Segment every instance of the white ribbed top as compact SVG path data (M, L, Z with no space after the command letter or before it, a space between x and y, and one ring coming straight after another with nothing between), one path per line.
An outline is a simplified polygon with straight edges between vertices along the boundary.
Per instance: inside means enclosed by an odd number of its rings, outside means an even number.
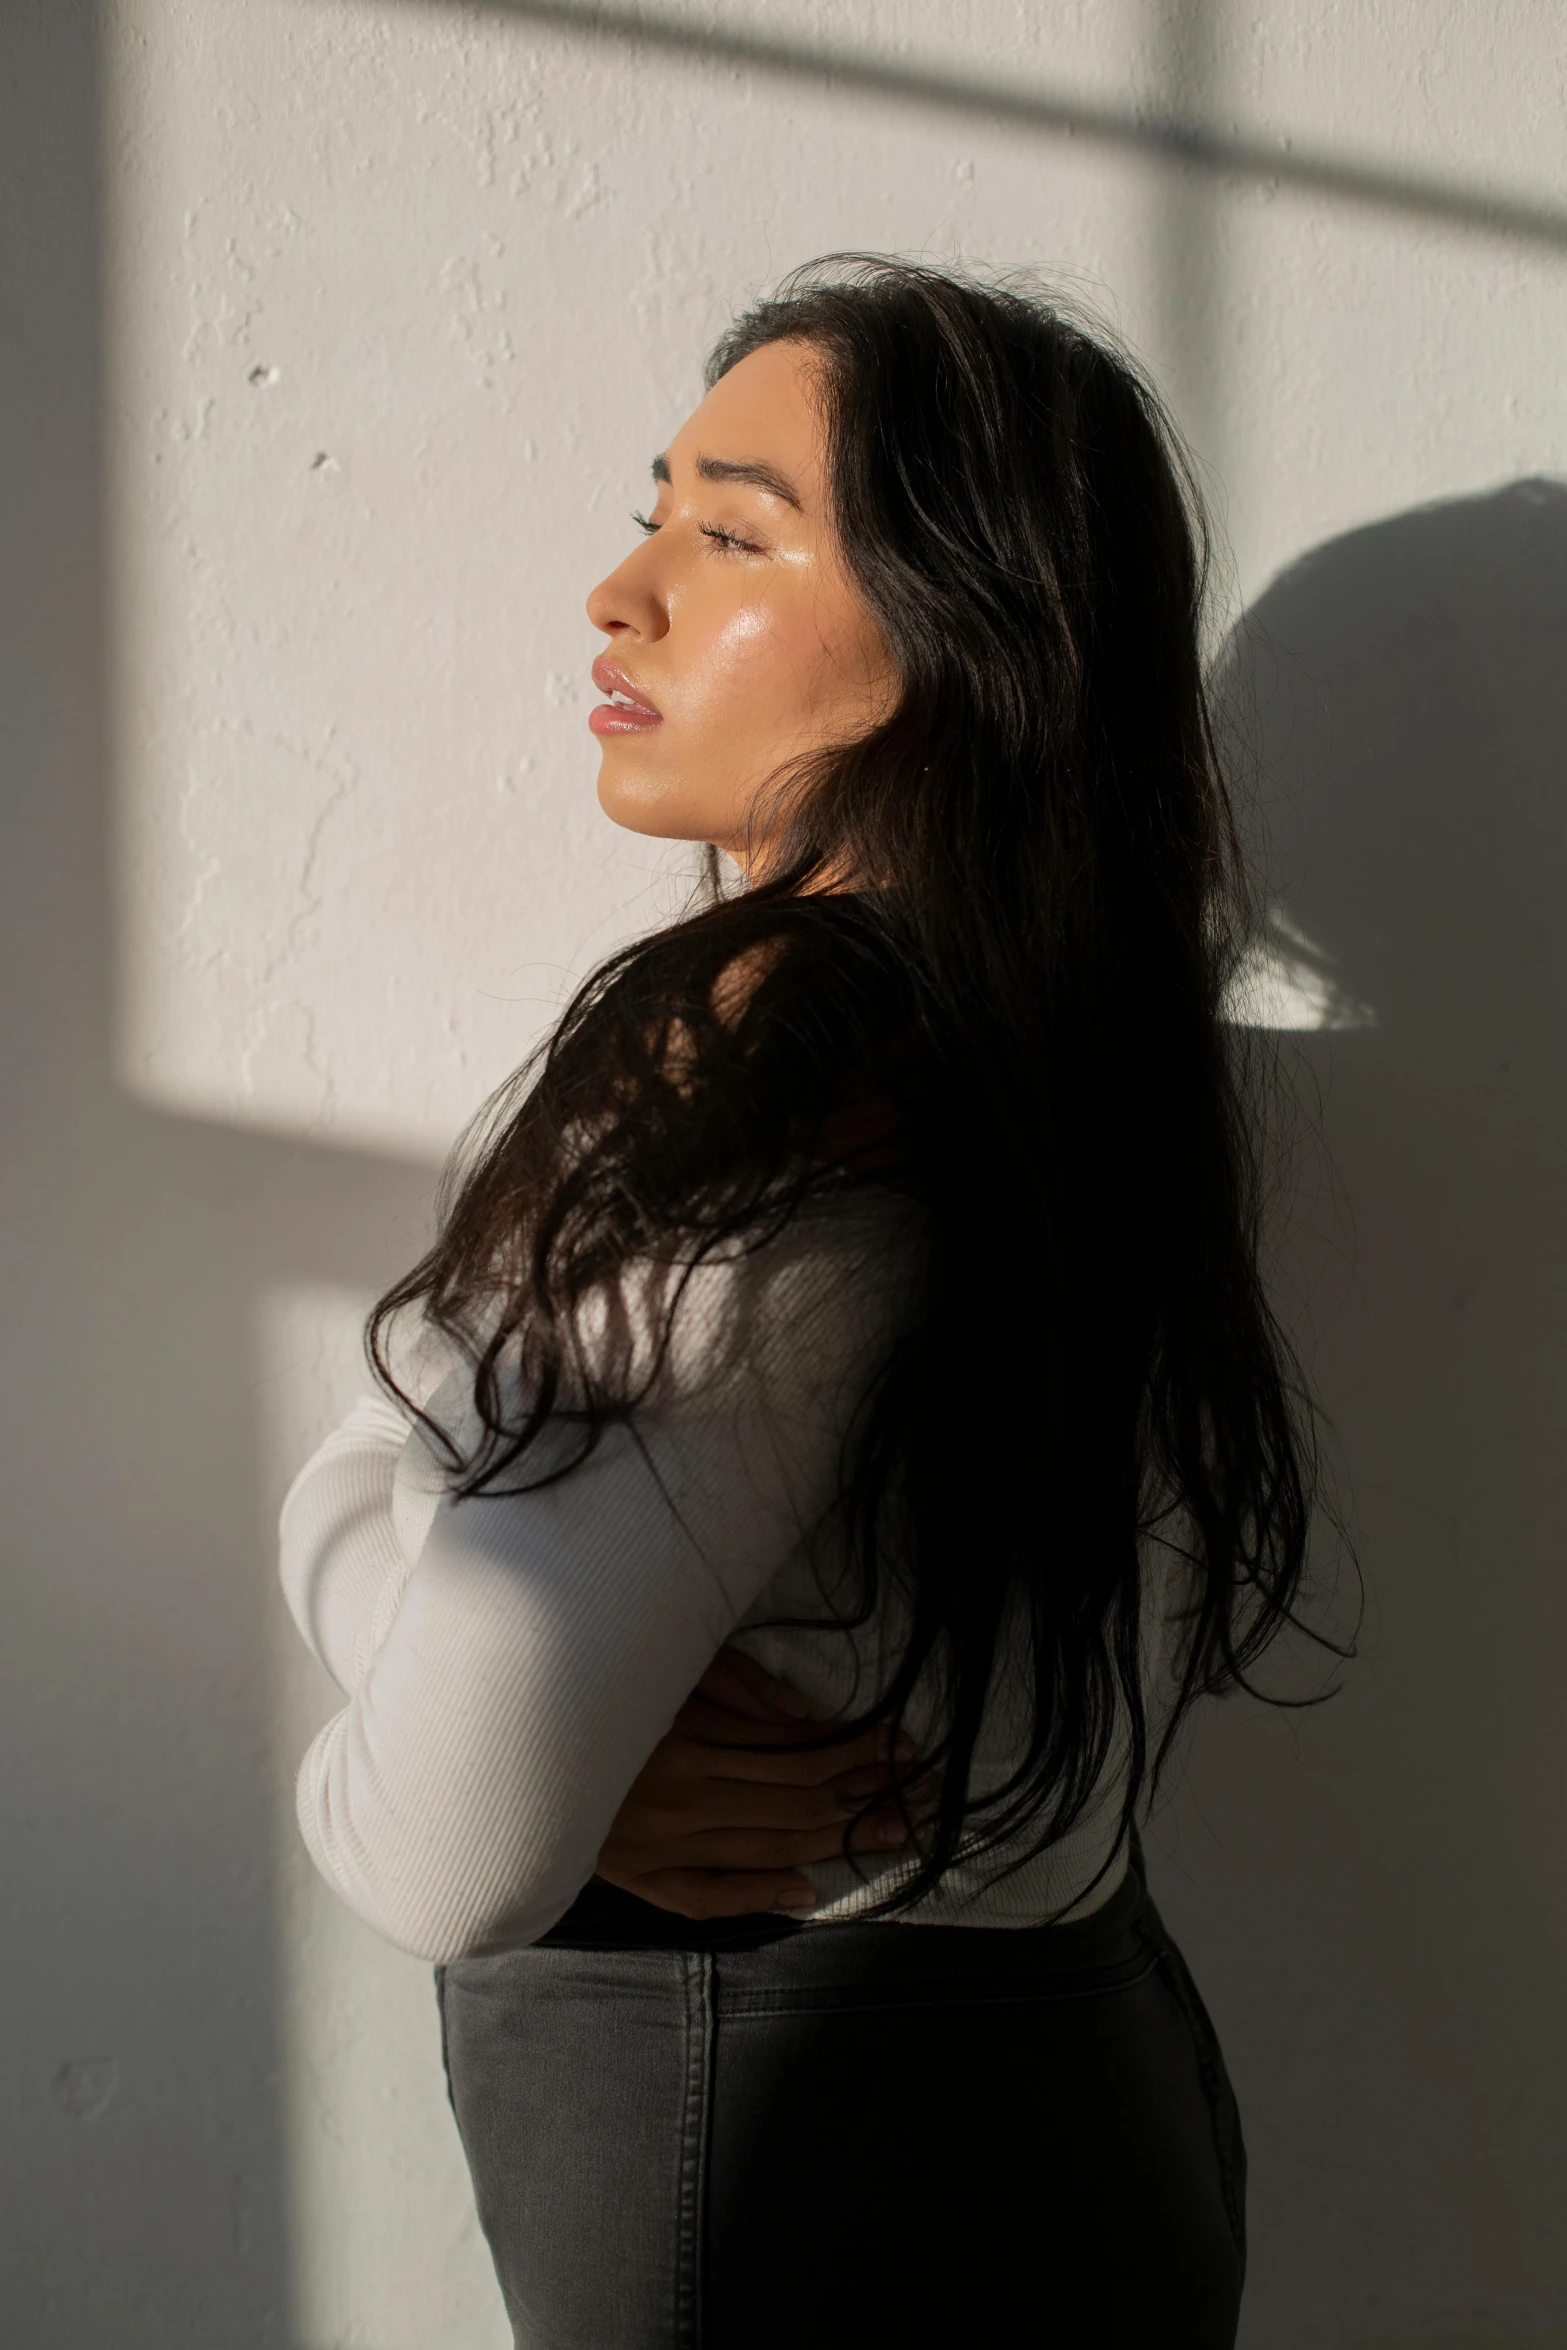
M895 1322L917 1233L908 1204L881 1192L813 1211L767 1248L703 1265L681 1304L669 1357L632 1427L611 1428L589 1460L556 1485L521 1495L450 1498L429 1442L389 1401L366 1395L299 1473L281 1512L281 1575L294 1621L349 1700L309 1747L298 1778L299 1823L315 1863L348 1905L394 1944L436 1962L545 1934L582 1890L626 1792L718 1649L731 1641L798 1688L821 1719L863 1707L902 1645L887 1619L847 1633L830 1624L817 1580L846 1415ZM1111 1845L1121 1782L1113 1771L1075 1834L992 1887L1007 1846L951 1870L936 1896L885 1922L1028 1926L1059 1912L1093 1879ZM807 1921L850 1918L916 1872L917 1860L876 1856L811 1864L818 1906L782 1914ZM999 1787L1020 1757L1021 1700L1003 1661L973 1766L971 1794ZM466 1372L453 1372L425 1407L456 1433L471 1412ZM660 1276L648 1267L617 1301L637 1344ZM1082 1915L1109 1898L1125 1871L1120 1857L1081 1903ZM813 1615L806 1629L753 1629L773 1614ZM919 1746L931 1723L916 1701L905 1724ZM1157 1710L1160 1660L1150 1655L1150 1704Z

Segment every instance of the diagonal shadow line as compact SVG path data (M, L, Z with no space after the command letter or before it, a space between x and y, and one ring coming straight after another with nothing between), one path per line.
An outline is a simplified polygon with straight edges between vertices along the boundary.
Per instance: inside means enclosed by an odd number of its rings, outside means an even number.
M1287 143L1216 134L1195 123L1040 90L1030 90L857 51L815 47L628 7L571 4L571 0L480 0L488 10L548 28L878 95L1051 135L1072 138L1224 178L1249 179L1362 206L1436 221L1460 230L1567 250L1567 209L1344 155L1299 150Z

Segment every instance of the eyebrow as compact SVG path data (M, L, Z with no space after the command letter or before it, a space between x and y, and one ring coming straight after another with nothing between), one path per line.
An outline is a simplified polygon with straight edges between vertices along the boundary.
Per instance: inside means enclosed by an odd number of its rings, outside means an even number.
M759 460L734 461L699 455L695 467L698 476L706 481L746 483L778 498L798 511L803 512L802 500L794 485L777 469ZM661 453L652 460L652 477L657 483L670 484L671 477L666 457Z

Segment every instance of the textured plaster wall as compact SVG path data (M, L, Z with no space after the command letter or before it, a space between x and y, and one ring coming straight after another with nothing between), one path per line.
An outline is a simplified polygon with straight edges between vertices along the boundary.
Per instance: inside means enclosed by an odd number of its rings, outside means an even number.
M121 696L121 1036L125 1079L144 1096L254 1121L438 1152L592 951L646 916L647 853L605 830L588 791L583 593L622 547L647 460L691 404L702 352L733 304L795 260L842 245L952 253L1046 268L1107 308L1164 380L1213 475L1246 592L1301 550L1364 518L1552 463L1563 430L1537 302L1560 263L1254 184L1215 189L1089 145L1028 135L448 9L127 0L114 12L111 224L112 502ZM729 18L1211 121L1546 188L1560 167L1561 93L1544 7L1494 25L1474 9L1227 12L1214 2L1029 9L910 1L793 17L771 8Z
M1232 551L1222 595L1262 624L1243 645L1282 900L1317 1004L1370 1006L1375 1023L1306 1039L1340 1186L1282 1280L1337 1423L1371 1600L1362 1658L1337 1706L1302 1721L1230 1706L1207 1725L1153 1841L1158 1888L1214 2008L1246 2111L1253 2166L1248 2350L1538 2350L1567 2338L1554 2241L1563 2197L1561 1527L1563 1367L1563 632L1567 627L1567 238L1294 183L1292 159L1355 156L1386 176L1562 206L1567 43L1558 6L1207 0L728 7L727 29L861 51L1272 147L1279 170L1206 174L1161 154L460 8L332 0L13 0L1 18L5 773L7 1517L14 1632L5 1643L9 2078L3 2338L40 2350L212 2350L215 2345L487 2350L505 2339L442 2093L427 1971L379 1946L318 1889L292 1837L291 1766L332 1693L299 1657L273 1591L272 1520L291 1469L352 1393L362 1304L418 1248L433 1169L460 1123L541 1032L569 976L673 901L682 866L605 827L592 799L583 594L623 548L648 461L693 401L703 348L736 303L812 252L851 245L1036 265L1107 312L1163 382L1196 448Z

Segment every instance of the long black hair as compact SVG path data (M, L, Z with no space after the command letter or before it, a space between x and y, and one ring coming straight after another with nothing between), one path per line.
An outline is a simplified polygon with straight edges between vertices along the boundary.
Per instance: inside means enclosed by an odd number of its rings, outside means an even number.
M408 1307L466 1351L483 1440L450 1458L456 1491L509 1490L565 1475L646 1392L582 1360L578 1308L638 1258L697 1264L715 1250L764 1245L815 1199L892 1179L920 1205L918 1287L845 1435L837 1524L856 1574L859 1625L889 1577L905 1599L910 1638L890 1685L824 1740L902 1717L917 1683L935 1676L942 1793L915 1876L871 1914L890 1914L935 1888L947 1868L1031 1827L1040 1851L1081 1820L1113 1756L1124 1762L1123 1835L1195 1698L1240 1684L1298 1605L1318 1468L1313 1412L1259 1269L1263 1137L1242 1034L1224 1012L1256 916L1205 696L1201 639L1209 541L1189 462L1153 388L1112 342L1027 287L879 257L837 256L797 272L729 329L707 363L709 385L758 347L786 339L815 356L837 532L851 574L894 654L902 695L876 731L781 775L757 807L759 879L737 895L716 878L683 917L608 959L579 990L542 1051L498 1095L447 1177L439 1239L371 1317L371 1358L395 1390L388 1335ZM1019 1609L1029 1634L1035 1723L1027 1760L1002 1793L971 1804L967 1778L1003 1631ZM1176 1701L1155 1741L1143 1697L1152 1541L1186 1559ZM881 1115L881 1149L833 1148L856 1104ZM527 1459L550 1418L575 1425L575 1444Z

